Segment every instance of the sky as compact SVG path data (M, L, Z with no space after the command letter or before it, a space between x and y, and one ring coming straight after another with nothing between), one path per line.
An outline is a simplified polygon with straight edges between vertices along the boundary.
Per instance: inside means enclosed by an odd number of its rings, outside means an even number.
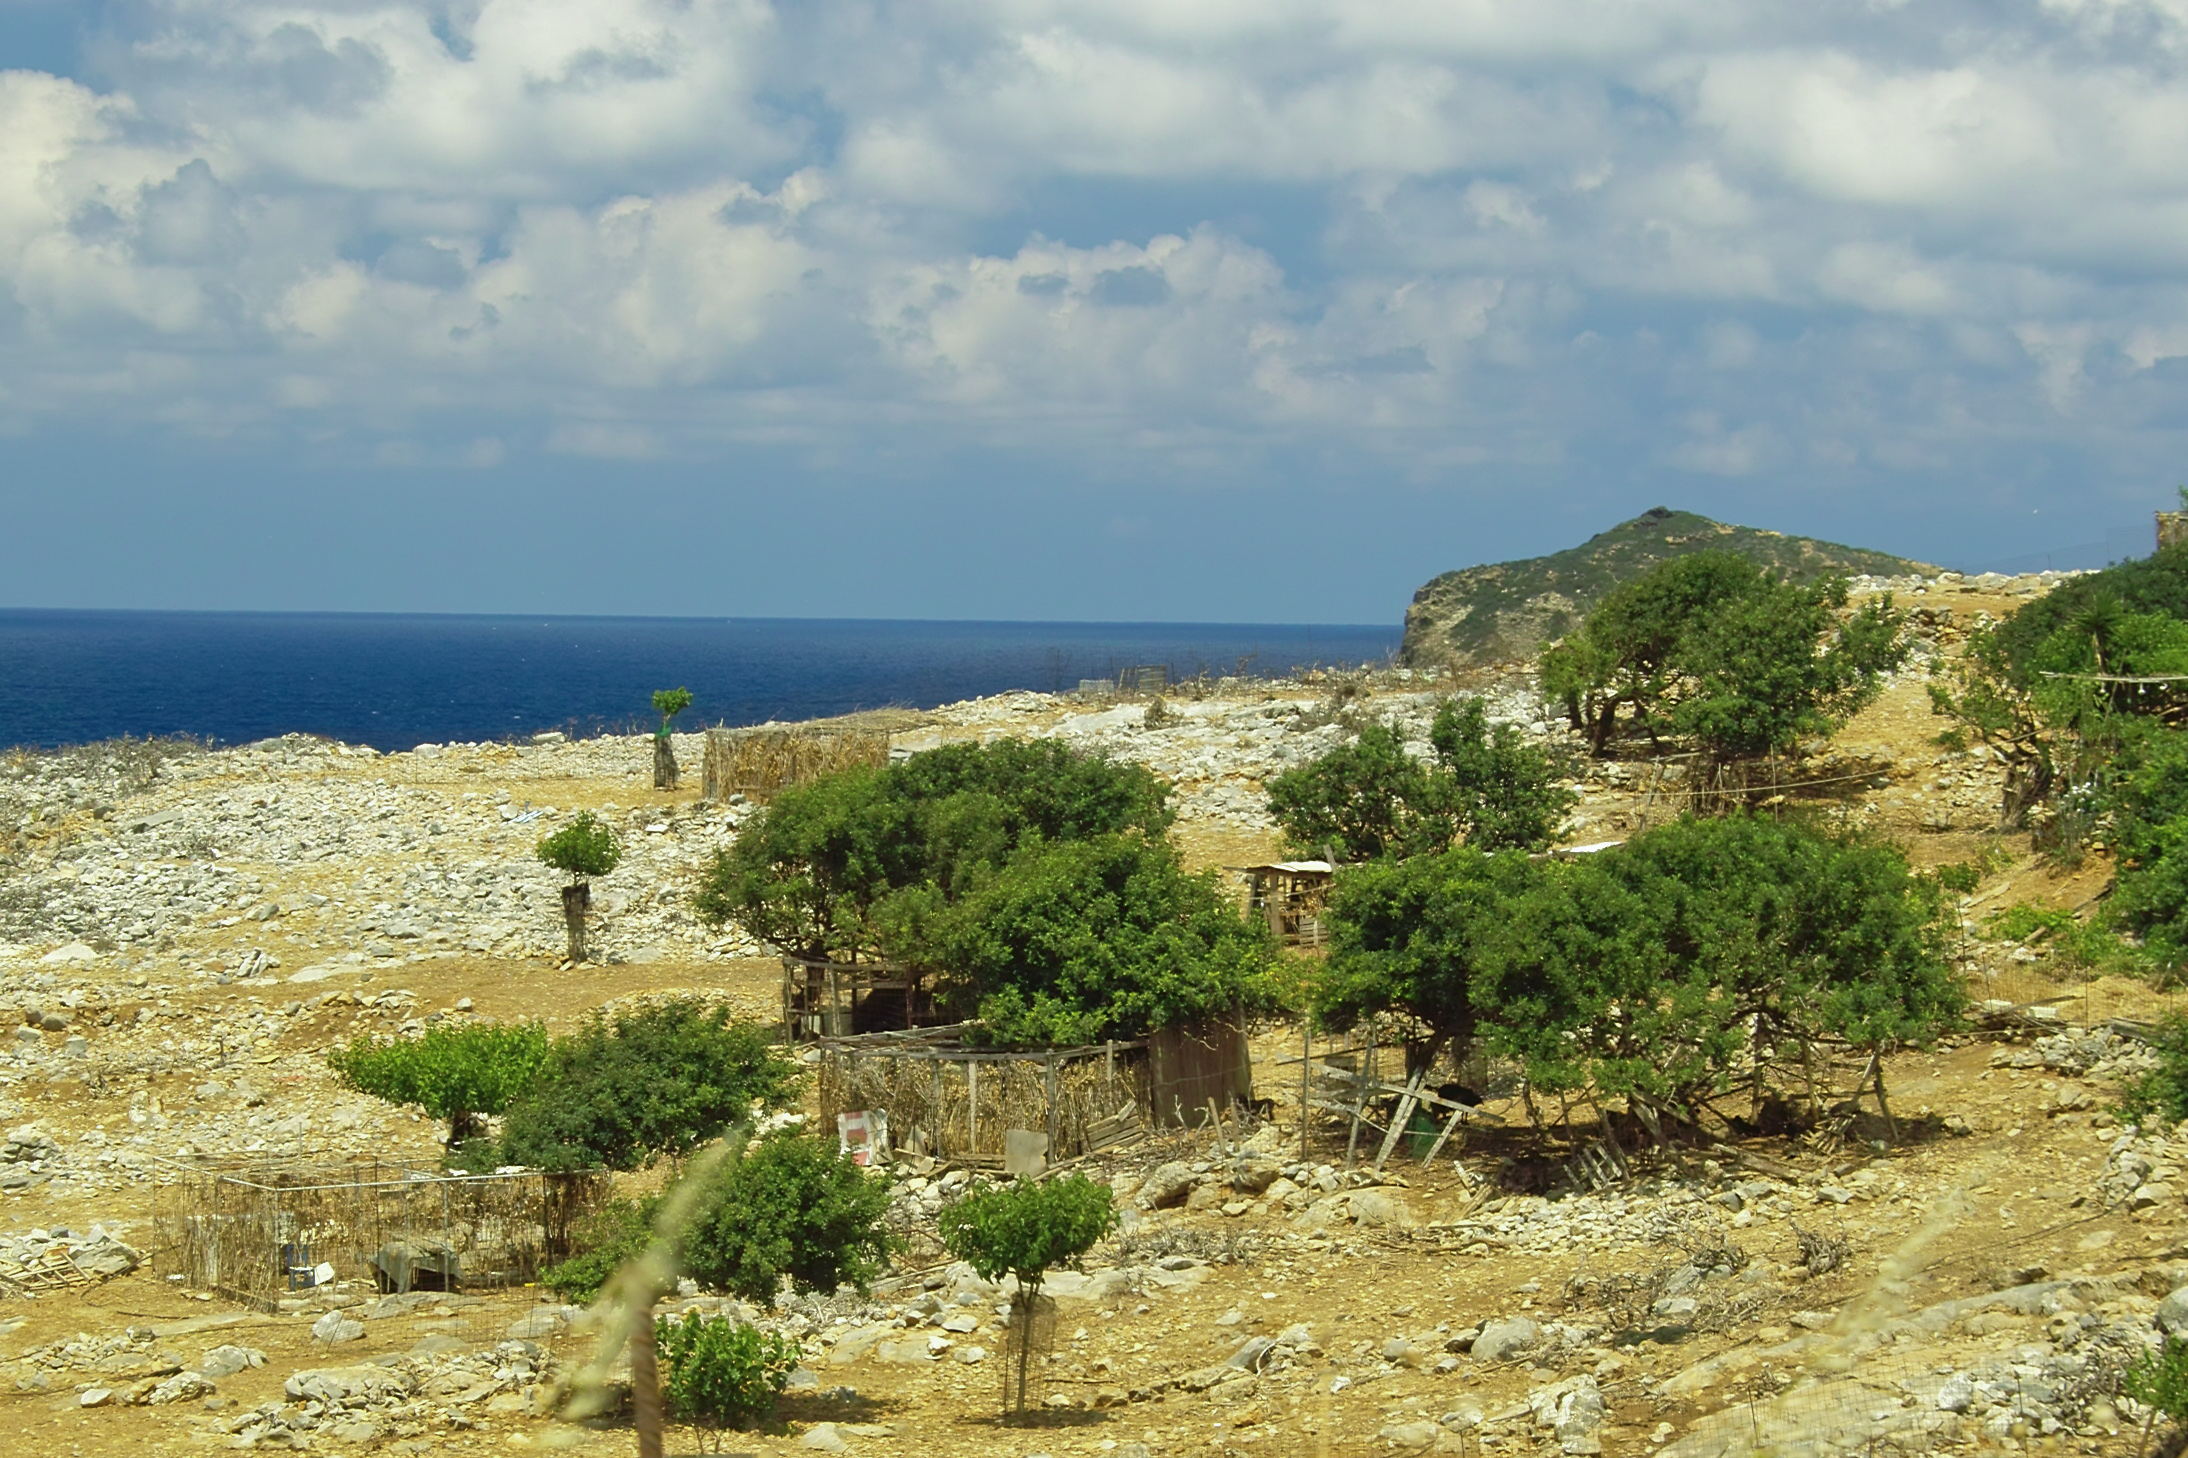
M1097 0L441 0L0 0L0 515L10 540L0 605L1387 623L1435 572L1559 548L1658 504L1972 568L2146 550L2150 516L2188 477L2188 0L1808 0Z

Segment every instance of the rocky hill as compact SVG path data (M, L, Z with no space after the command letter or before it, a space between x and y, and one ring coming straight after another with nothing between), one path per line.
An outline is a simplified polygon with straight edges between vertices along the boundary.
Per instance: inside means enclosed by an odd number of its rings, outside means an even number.
M1889 554L1719 522L1700 515L1657 507L1569 549L1541 557L1478 566L1439 575L1417 591L1406 615L1402 657L1409 666L1476 665L1525 660L1571 629L1611 589L1671 557L1707 549L1730 550L1798 580L1836 573L1893 576L1938 570Z

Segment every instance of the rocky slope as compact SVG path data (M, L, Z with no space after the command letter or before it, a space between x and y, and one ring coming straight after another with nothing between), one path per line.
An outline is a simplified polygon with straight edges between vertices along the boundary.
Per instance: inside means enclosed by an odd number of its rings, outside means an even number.
M1444 573L1418 590L1406 614L1401 660L1416 667L1513 663L1531 659L1544 645L1571 630L1611 588L1672 557L1706 549L1732 551L1797 580L1832 574L1892 576L1936 570L1884 553L1722 523L1694 514L1657 507L1567 550L1541 557L1486 565Z

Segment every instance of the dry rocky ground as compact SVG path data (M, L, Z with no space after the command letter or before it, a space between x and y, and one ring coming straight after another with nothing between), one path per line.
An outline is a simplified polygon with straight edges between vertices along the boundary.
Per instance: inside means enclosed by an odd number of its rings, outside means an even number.
M2082 907L2106 884L2102 857L2058 873L1992 830L1998 773L1984 755L1939 749L1923 674L1981 614L2000 615L2047 583L1944 580L1888 584L1921 607L1925 656L1855 723L1788 772L1788 789L1901 840L1920 865L1988 857L1960 953L1989 1029L1886 1061L1894 1130L1870 1102L1812 1133L1632 1159L1628 1177L1576 1194L1572 1143L1533 1140L1508 1099L1436 1164L1345 1162L1342 1126L1298 1127L1294 1032L1270 1028L1256 1052L1274 1123L1166 1136L1106 1160L1127 1224L1082 1272L1059 1276L1036 1423L998 1425L1006 1293L946 1264L906 1270L866 1297L805 1298L757 1317L800 1338L807 1356L777 1432L731 1435L729 1451L975 1454L1778 1453L2134 1451L2138 1414L2111 1395L2118 1369L2165 1330L2187 1328L2188 1131L2120 1129L2108 1109L2114 1084L2148 1057L2107 1025L2168 1010L2175 994L2059 971L2042 950L1983 939L1984 915L2016 901ZM628 1427L561 1424L545 1412L586 1351L585 1318L528 1292L385 1297L343 1282L255 1313L168 1279L151 1221L181 1159L437 1159L433 1126L335 1086L323 1053L359 1029L412 1030L433 1019L541 1017L562 1029L617 1001L692 990L771 1018L779 973L754 945L694 921L685 904L693 876L748 812L650 789L644 739L430 746L394 756L295 737L223 752L130 743L0 759L0 1391L23 1453L188 1453L234 1446L343 1451L628 1451ZM1020 693L917 715L900 748L1002 734L1055 734L1148 762L1178 786L1180 840L1196 864L1234 864L1278 849L1259 797L1266 778L1339 742L1345 713L1395 714L1420 735L1446 681L1395 672L1341 683L1219 684L1150 727L1146 707ZM538 836L579 807L618 823L630 856L596 891L598 965L563 966L556 879L530 857ZM1679 811L1678 761L1582 766L1573 842L1614 838ZM897 1220L916 1235L967 1175L923 1164L899 1169ZM1473 680L1503 719L1551 731L1522 671ZM697 737L677 749L696 780Z

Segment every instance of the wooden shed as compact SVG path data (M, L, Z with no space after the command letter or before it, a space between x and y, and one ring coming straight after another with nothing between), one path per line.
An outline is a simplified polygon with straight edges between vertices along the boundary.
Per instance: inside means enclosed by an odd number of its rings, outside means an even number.
M782 1018L784 1041L791 1043L928 1027L936 1022L933 998L918 970L890 962L851 963L793 955L783 955Z
M1334 877L1335 866L1327 860L1298 860L1230 868L1246 883L1249 912L1264 916L1270 928L1285 945L1319 947L1328 942L1323 912Z

